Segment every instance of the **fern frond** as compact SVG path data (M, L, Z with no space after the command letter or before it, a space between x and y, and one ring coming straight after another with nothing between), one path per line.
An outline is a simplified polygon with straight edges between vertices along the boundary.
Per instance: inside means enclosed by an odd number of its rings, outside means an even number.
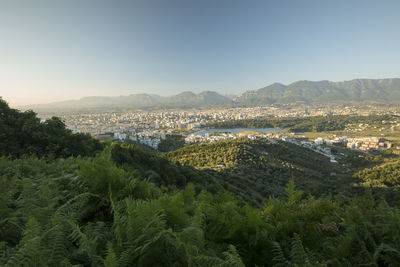
M224 262L219 266L223 267L245 267L244 263L243 263L239 254L237 251L235 246L229 244L227 252L223 252L224 259L225 258Z
M272 258L273 266L276 267L290 267L291 265L290 261L286 258L282 249L279 243L275 242L272 242L272 248L273 260Z
M291 253L290 254L291 262L296 265L301 266L310 266L310 263L307 255L302 244L302 242L299 235L297 234L295 234L292 241Z
M107 244L107 255L104 261L104 263L105 267L118 267L118 262L117 257L113 249L113 247L111 243L109 241Z

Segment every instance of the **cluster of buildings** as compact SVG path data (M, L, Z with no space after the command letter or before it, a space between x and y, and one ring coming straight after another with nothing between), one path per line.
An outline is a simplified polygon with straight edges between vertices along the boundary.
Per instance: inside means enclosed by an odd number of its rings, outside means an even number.
M129 140L138 142L152 147L156 149L159 143L164 139L166 135L177 134L185 134L196 131L201 128L216 122L237 119L249 119L259 117L263 117L273 113L276 108L272 107L264 108L256 107L258 108L240 108L220 109L198 110L175 110L147 111L139 110L123 112L107 112L93 113L63 114L62 118L65 122L67 127L75 133L80 132L88 133L102 140L116 140L125 141Z
M351 149L356 149L367 152L384 149L390 148L393 146L390 142L383 138L373 137L369 137L365 138L349 138L346 146Z
M237 136L231 133L221 133L217 135L212 135L208 134L208 133L204 135L193 133L194 134L189 134L185 139L185 143L189 144L192 143L214 142L218 141L235 139L236 137Z
M230 120L253 119L268 116L306 116L310 112L303 109L293 109L286 107L277 107L272 105L267 107L237 108L224 108L197 110L162 110L158 111L138 110L134 110L122 112L102 112L62 114L61 117L65 122L67 127L75 133L79 132L88 133L102 140L118 140L123 141L130 140L139 142L150 146L156 148L161 141L167 134L187 134L209 125L212 123ZM55 114L42 114L42 117L49 117ZM211 137L207 138L216 140L221 137ZM314 111L319 113L322 112L319 108Z
M95 136L100 140L115 140L124 142L128 142L131 141L140 143L151 147L155 149L157 149L162 140L165 140L167 135L172 133L172 131L166 131L162 130L156 131L149 130L147 131L142 131L138 133L134 131L130 132L129 134L125 133L117 132L105 134L100 134Z
M70 113L71 114L39 114L43 119L56 115L61 117L65 122L67 127L76 133L79 132L88 133L102 140L130 140L138 142L157 148L158 144L164 139L166 135L179 134L186 136L186 143L216 141L236 138L236 136L228 133L219 135L200 136L193 133L215 122L221 122L229 120L236 120L260 118L269 116L278 117L294 117L328 115L365 115L369 112L381 113L374 107L360 107L348 105L328 106L323 105L317 106L309 106L296 103L297 104L281 104L258 107L244 108L217 108L190 110L161 110L157 111L147 110L133 110L110 112ZM362 148L368 143L364 141L361 145L355 144L355 148ZM373 144L367 144L372 148ZM389 112L386 107L385 112Z
M325 139L321 137L319 137L314 140L314 144L320 145L324 144L331 145L341 145L345 146L350 149L354 149L366 152L370 152L372 151L391 148L392 144L387 140L383 138L375 137L363 137L355 138L341 137L337 137Z
M230 140L243 137L247 138L250 140L264 139L268 139L271 141L279 140L286 141L290 139L285 135L280 134L271 132L270 133L252 132L239 132L235 134L228 132L215 132L213 133L207 133L203 134L193 133L188 135L185 139L185 143L189 144L193 143L214 142L225 140Z
M297 117L326 115L330 114L335 115L364 115L372 110L366 110L353 106L314 106L285 104L258 107L244 108L217 108L190 110L162 110L158 111L140 110L132 110L113 112L95 112L60 114L39 114L44 119L55 115L59 116L65 121L68 128L75 132L81 132L90 133L94 135L119 132L124 133L134 130L137 132L144 130L170 129L191 131L213 123L222 121L260 118L268 116L277 117ZM380 111L374 111L378 114Z

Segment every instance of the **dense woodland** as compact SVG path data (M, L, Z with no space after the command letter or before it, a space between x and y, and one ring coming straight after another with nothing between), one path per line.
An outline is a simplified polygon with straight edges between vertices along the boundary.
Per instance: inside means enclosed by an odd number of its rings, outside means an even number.
M400 188L400 161L398 160L391 162L382 164L371 168L367 168L360 171L355 174L354 177L360 179L364 186L368 186L385 188L396 189Z
M394 159L375 166L369 168L365 168L355 173L353 176L355 178L355 182L356 186L364 188L370 188L374 193L382 196L387 202L392 203L397 206L400 206L400 162L398 159Z
M174 134L176 135L166 135L166 138L161 140L160 144L158 146L158 151L162 152L166 152L178 149L184 146L185 144L185 140L184 136Z
M342 170L335 164L331 163L329 159L311 150L286 142L278 142L274 143L263 141L249 141L246 137L229 141L223 141L215 143L195 144L186 146L180 149L167 153L166 157L173 162L177 162L185 166L191 166L204 171L221 180L226 182L225 189L234 192L250 203L262 203L268 200L268 196L281 196L285 194L284 187L292 177L298 188L317 196L333 194L339 191L344 192L343 187L350 181L343 181L343 176L337 176ZM335 171L335 176L330 175Z
M23 155L29 155L33 154L40 157L45 156L61 157L78 156L94 156L96 152L103 150L103 145L87 134L74 134L69 130L65 128L65 124L57 117L53 117L41 123L40 120L33 111L21 112L17 110L9 108L6 102L0 98L0 156L4 156L19 157Z
M75 138L77 143L86 144L82 154L67 145L64 140L48 130L46 121L41 123L32 112L24 113L11 109L1 101L1 134L9 139L0 139L3 155L0 159L0 266L239 266L398 266L400 262L400 215L399 208L376 197L370 189L351 197L338 193L317 198L296 189L295 185L302 180L297 177L301 172L294 172L282 182L288 181L279 196L272 196L261 203L252 203L243 198L248 188L243 187L242 194L229 190L228 181L221 177L226 170L209 170L181 162L186 148L188 153L204 153L198 147L189 147L161 156L130 145L100 144L86 135L73 135L59 122L56 133L66 133L65 138ZM311 171L312 164L305 154L294 162L288 154L293 148L286 148L281 144L247 144L239 142L233 146L229 144L216 145L215 150L236 150L226 156L233 169L249 161L254 165L265 164L265 171L271 167L271 174L263 179L274 179L273 162L279 169L288 164L289 170L303 166ZM49 140L42 143L23 139L23 135L11 135L33 123L38 133L47 133ZM314 172L324 175L325 162L319 162ZM205 159L204 164L218 163L226 158ZM252 158L262 152L266 159ZM33 137L34 131L26 130ZM178 160L169 161L170 156Z
M234 120L214 123L211 127L220 128L274 128L285 129L292 132L314 132L331 131L344 130L347 124L358 123L367 123L371 124L385 120L393 119L393 116L389 115L379 115L359 116L337 115L332 115L328 116L299 117L291 118L264 118L256 119Z

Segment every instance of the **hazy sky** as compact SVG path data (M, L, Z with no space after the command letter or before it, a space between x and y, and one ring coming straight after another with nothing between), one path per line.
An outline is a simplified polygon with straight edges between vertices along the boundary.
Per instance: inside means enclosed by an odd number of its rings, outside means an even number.
M289 83L299 80L346 80L356 78L375 78L400 77L400 0L353 1L295 0L256 1L212 0L158 0L129 1L73 0L25 0L0 0L0 95L13 106L31 103L41 103L92 95L123 95L142 92L168 95L189 90L196 92L207 90L236 94L249 89L257 89L274 82Z

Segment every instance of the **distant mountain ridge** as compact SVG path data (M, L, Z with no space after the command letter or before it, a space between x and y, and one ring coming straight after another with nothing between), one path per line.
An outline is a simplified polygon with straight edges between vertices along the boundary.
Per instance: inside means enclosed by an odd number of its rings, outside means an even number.
M47 104L33 105L25 107L31 109L41 111L81 110L90 110L113 109L136 109L159 108L173 108L212 107L232 105L232 100L215 92L209 91L205 91L198 94L191 92L183 92L179 94L167 97L151 94L132 94L127 96L107 97L94 96L90 97L84 97L78 100L71 100Z
M400 101L400 78L393 78L391 79L358 79L347 81L338 82L324 81L298 81L288 85L284 85L279 83L275 83L255 91L248 91L235 98L233 102L245 106L250 106L277 103L287 103L300 101L308 103L323 102L365 101Z
M210 91L204 91L198 94L188 91L175 95L166 97L152 94L134 94L126 96L108 97L85 97L78 100L72 100L40 105L32 105L23 107L39 111L86 110L117 109L137 109L160 108L194 108L217 107L230 107L234 106L243 107L247 107L273 104L301 102L310 104L315 103L350 102L364 101L385 102L392 102L400 101L400 78L392 78L388 79L356 79L348 81L335 82L327 81L309 81L303 80L287 85L279 83L275 83L260 89L247 91L238 96L234 97L231 95L224 96L216 92Z

